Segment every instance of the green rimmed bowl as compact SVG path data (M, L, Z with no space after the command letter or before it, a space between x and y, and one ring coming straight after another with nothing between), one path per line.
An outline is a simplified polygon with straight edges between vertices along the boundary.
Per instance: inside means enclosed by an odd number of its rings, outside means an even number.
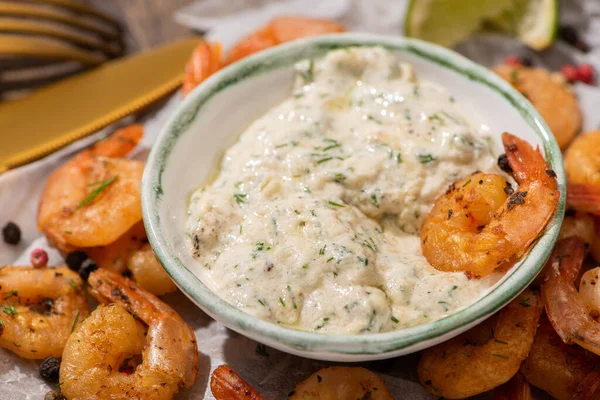
M159 136L149 156L142 186L143 215L150 242L164 267L181 290L207 314L237 332L279 350L310 358L334 361L362 361L388 358L413 352L451 338L491 315L520 293L536 276L549 256L558 235L565 208L565 178L560 150L545 123L529 102L507 83L490 71L449 50L417 40L366 34L341 34L301 40L282 45L247 58L224 69L211 77L193 91L176 109ZM501 152L500 133L508 131L542 147L547 161L556 173L561 194L558 209L545 230L525 257L506 273L503 279L474 304L440 320L392 332L356 335L336 335L293 330L252 316L227 303L209 289L188 267L196 263L186 245L185 228L189 194L211 177L222 153L251 122L291 94L295 62L308 58L317 58L332 50L351 46L382 46L395 53L400 60L412 63L420 78L442 85L461 103L466 112L473 111L473 122L490 126L499 153Z

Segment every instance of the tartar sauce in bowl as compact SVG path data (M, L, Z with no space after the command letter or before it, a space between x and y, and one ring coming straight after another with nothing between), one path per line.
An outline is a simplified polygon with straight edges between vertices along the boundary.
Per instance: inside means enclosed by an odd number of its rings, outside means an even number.
M462 273L441 272L430 266L420 251L419 228L437 197L453 182L477 170L500 173L491 146L490 131L472 123L449 93L435 84L420 80L412 65L401 63L391 52L379 47L357 47L332 51L320 60L305 60L297 64L292 95L250 125L224 155L215 179L191 194L186 228L190 251L198 261L195 272L207 286L226 301L248 313L280 325L308 331L353 334L391 331L439 319L475 302L501 278L502 271L471 281Z

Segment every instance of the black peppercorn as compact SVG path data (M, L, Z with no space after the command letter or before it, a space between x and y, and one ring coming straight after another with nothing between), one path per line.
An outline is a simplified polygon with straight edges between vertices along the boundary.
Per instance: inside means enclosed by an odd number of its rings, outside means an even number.
M44 359L39 368L39 372L41 377L46 381L50 383L58 383L59 379L60 360L54 357L49 357Z
M20 228L16 224L12 222L8 222L2 229L3 240L8 244L15 245L19 243L21 239L21 232Z
M50 390L52 391L47 392L44 397L44 400L65 400L65 397L59 391L55 390Z
M506 154L501 154L498 158L498 162L497 162L500 169L507 173L512 173L513 171L509 164Z
M88 258L85 252L81 251L75 251L71 253L69 253L66 257L66 262L69 268L72 270L78 272L84 262Z
M79 274L83 281L87 281L88 278L91 272L95 271L99 267L93 261L89 260L88 260L84 262L79 270Z

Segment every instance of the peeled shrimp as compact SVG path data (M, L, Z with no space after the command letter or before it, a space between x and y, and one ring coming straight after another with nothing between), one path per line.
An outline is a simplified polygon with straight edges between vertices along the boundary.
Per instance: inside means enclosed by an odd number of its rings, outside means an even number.
M530 387L528 383L524 378L522 374L518 373L516 375L504 384L498 387L494 391L494 400L535 400L532 396Z
M600 267L596 267L585 272L581 278L579 288L579 294L581 299L585 305L588 313L594 320L600 322Z
M348 367L338 366L336 367L326 367L316 372L305 380L299 383L289 397L290 400L352 400L359 399L382 400L394 400L386 386L384 381L372 372L364 368L358 367Z
M142 162L110 157L122 157L134 148L142 135L142 128L138 124L118 131L107 139L80 153L52 173L41 196L37 219L38 227L60 250L69 251L77 248L107 245L113 242L128 230L142 218L140 196L141 179L144 167Z
M220 43L214 43L202 42L197 45L185 67L185 75L182 88L182 96L186 96L188 93L216 71L220 69L221 65L221 57L222 49Z
M130 271L134 280L142 289L146 290L155 295L160 296L177 290L177 288L157 258L148 242L143 222L140 222L135 225L126 233L113 243L106 246L87 249L85 250L88 256L95 261L98 266L120 274Z
M345 30L344 26L332 21L327 20L298 17L279 17L274 19L269 23L250 35L243 39L230 50L226 56L224 64L228 65L252 54L279 44L305 37L344 32Z
M210 384L211 391L216 400L263 400L263 397L234 371L226 365L221 365L213 371L211 375Z
M3 311L0 315L0 346L12 351L21 357L29 359L41 359L52 356L60 357L68 337L78 321L82 321L89 313L86 295L82 288L82 281L78 274L64 266L52 268L15 267L9 266L0 268L0 289L1 293L0 304Z
M541 115L548 125L561 149L564 149L580 130L582 123L582 114L576 97L573 91L566 83L542 68L529 68L520 66L500 65L493 70L510 83L528 99Z
M596 354L600 354L600 324L595 320L594 316L589 314L584 299L577 290L575 283L580 271L584 256L584 244L582 239L575 237L561 241L557 246L553 256L553 267L547 273L546 279L541 288L542 297L548 317L561 339L568 344L575 343ZM593 298L587 298L590 302ZM584 295L588 294L584 290Z
M417 370L420 383L432 394L450 399L461 399L490 390L506 382L516 374L523 359L527 357L535 335L542 308L537 294L530 289L526 290L497 314L483 323L452 339L423 351Z
M470 277L482 277L523 255L541 232L557 207L559 196L554 173L547 166L539 150L535 150L526 142L505 132L502 137L508 160L519 186L515 192L501 176L478 172L451 185L444 195L440 196L422 226L420 235L423 254L432 266L443 271L463 271Z
M584 133L576 137L566 151L564 161L567 178L570 183L579 184L585 184L600 185L600 131L593 131Z
M90 274L88 281L91 287L90 292L102 303L116 303L96 309L72 334L66 344L60 369L61 387L63 394L69 399L172 399L181 387L189 387L194 383L198 368L198 353L194 332L174 310L154 296L139 288L130 280L107 270L99 269ZM118 372L123 360L140 354L143 360L130 374ZM138 319L148 326L145 340Z
M586 378L598 364L599 360L597 356L586 351L578 346L571 346L564 343L554 330L547 318L541 317L534 341L528 356L523 362L520 369L529 383L547 392L553 397L559 400L569 400Z
M298 17L278 17L240 41L226 54L223 61L221 61L222 48L219 43L202 42L195 49L185 68L185 74L182 91L182 95L186 96L190 91L223 66L228 65L250 55L277 45L286 42L306 37L334 33L344 32L346 28L335 22L327 20Z

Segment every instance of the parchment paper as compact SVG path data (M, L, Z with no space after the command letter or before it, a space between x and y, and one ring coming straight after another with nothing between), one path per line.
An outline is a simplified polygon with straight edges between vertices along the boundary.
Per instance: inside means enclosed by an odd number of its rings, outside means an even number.
M204 0L190 5L176 13L175 19L199 30L209 31L209 39L220 41L227 47L276 15L295 14L336 19L344 22L350 30L396 35L402 35L402 22L407 1L365 0L290 0L276 2L272 0ZM194 329L198 340L200 369L195 385L177 396L182 399L214 399L208 387L210 371L226 362L268 399L284 399L296 384L323 366L332 364L300 358L268 348L264 351L253 341L231 331L211 319L179 292L164 297ZM63 263L61 256L41 237L35 226L36 209L41 191L49 174L77 151L112 131L115 127L110 127L30 165L0 175L0 227L8 221L14 221L22 228L23 237L19 246L8 246L0 240L0 264L29 264L29 250L39 247L47 249L50 255L50 266ZM502 61L508 54L528 54L536 64L557 70L567 62L589 62L600 72L600 1L571 0L562 11L561 20L576 25L593 50L585 55L564 43L558 43L550 49L539 54L529 51L513 39L497 36L475 37L460 45L457 51L487 66L492 66ZM39 362L24 360L0 348L0 400L42 399L52 387L44 382L38 375ZM398 399L432 399L416 381L416 366L418 353L394 359L359 364L374 371L385 379L392 394ZM145 137L133 157L144 159L167 116L179 101L178 93L147 116L145 123ZM600 123L600 89L596 86L575 84L585 117L584 130L599 129ZM536 398L548 398L545 394L537 392ZM479 399L491 398L482 394ZM11 133L2 131L3 136Z

